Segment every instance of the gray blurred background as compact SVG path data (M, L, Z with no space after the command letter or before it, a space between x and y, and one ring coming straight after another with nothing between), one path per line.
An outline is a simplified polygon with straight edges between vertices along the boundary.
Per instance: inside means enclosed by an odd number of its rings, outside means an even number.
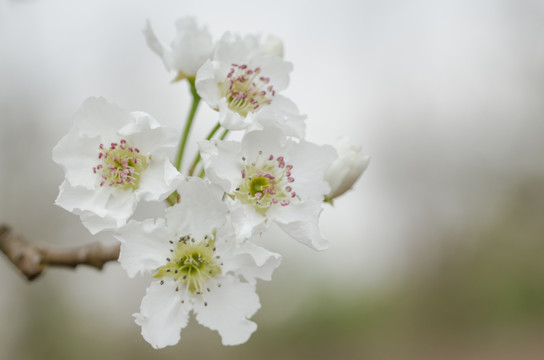
M179 16L194 15L218 38L224 31L272 33L284 39L286 58L295 64L287 93L308 116L308 140L328 144L346 133L373 157L369 169L353 190L321 214L322 231L331 241L331 249L317 253L274 231L266 235L262 244L285 255L271 282L258 284L262 307L254 318L260 327L245 346L222 348L219 335L192 322L177 346L156 352L143 339L130 314L136 312L150 278L129 279L117 263L108 264L103 271L50 269L36 281L28 284L4 257L0 256L0 359L233 359L543 359L544 351L544 2L536 0L454 1L200 1L0 1L0 220L31 241L58 246L80 245L97 240L109 245L115 242L107 233L92 237L75 216L53 205L64 174L51 160L51 149L69 130L74 112L88 96L102 96L128 110L147 111L165 125L181 128L189 105L187 85L169 83L174 76L146 46L141 30L149 18L162 41L169 42L174 33L174 22ZM192 139L200 139L216 121L215 114L202 103ZM159 207L140 208L139 218L154 213Z

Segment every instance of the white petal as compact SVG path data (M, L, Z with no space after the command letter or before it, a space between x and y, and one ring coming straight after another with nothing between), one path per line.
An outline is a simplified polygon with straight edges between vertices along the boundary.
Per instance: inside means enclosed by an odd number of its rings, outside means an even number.
M292 63L288 62L277 56L258 56L253 58L248 66L252 68L260 67L262 76L270 78L270 84L273 85L275 91L279 92L287 88L289 83L289 74L293 69Z
M226 66L218 62L208 60L200 67L196 74L195 81L195 86L200 97L213 109L217 109L220 100L222 96L218 83L225 80L228 69L221 70Z
M325 173L329 166L337 158L336 151L331 146L327 145L320 146L303 140L299 144L293 144L290 148L288 162L293 165L292 175L295 180L293 187L298 195L304 199L308 199L322 200L324 196L330 191L330 187L325 178Z
M66 179L73 186L82 186L90 189L96 186L99 175L93 173L93 168L99 164L98 156L99 152L100 138L96 137L90 138L85 136L81 136L77 128L73 127L67 135L63 137L53 149L52 153L53 157L53 161L60 165L63 169L65 173Z
M260 34L246 34L241 37L241 41L244 45L247 50L248 48L248 58L252 58L259 55L262 55L262 51L261 44Z
M201 303L195 303L195 308L196 318L199 323L213 330L218 331L222 338L223 345L236 345L245 343L258 326L253 322L248 320L260 307L259 299L255 291L254 285L243 283L233 277L228 276L221 279L222 287L215 287L211 292L207 293L205 299L207 306L205 306Z
M265 39L261 41L260 47L261 49L261 54L265 56L269 56L273 55L283 57L284 54L283 41L279 38L273 35L267 35Z
M255 41L246 41L238 35L226 32L217 43L214 55L214 59L217 61L226 63L230 65L234 63L239 64L247 64L251 57L256 54L255 50L257 50Z
M292 136L300 139L304 139L306 126L305 123L306 115L300 114L297 105L289 99L281 95L276 95L270 105L264 107L254 115L254 120L248 129L248 131L255 129L262 129L265 127L275 126L280 128L287 136Z
M252 205L242 204L240 202L236 201L233 205L230 212L233 227L237 238L242 239L247 239L257 232L266 230L266 217L263 216L256 212Z
M228 105L225 98L223 96L218 103L218 109L220 114L219 121L222 126L227 129L232 130L240 130L244 129L250 125L252 120L249 115L245 117L240 115L240 114L231 110Z
M107 209L108 215L113 218L117 219L117 223L118 227L123 226L131 215L132 215L137 205L136 198L132 190L119 190L112 193L107 204Z
M85 219L93 215L97 218L87 227L93 234L104 229L115 227L116 221L107 215L106 205L111 194L111 189L100 189L101 191L96 190L78 186L74 187L68 181L64 181L59 188L59 194L55 202L55 204L73 213L80 215L86 212L92 212L86 214ZM104 224L100 225L101 221Z
M240 143L232 141L222 141L217 143L209 141L201 141L199 145L200 150L207 177L214 183L220 186L225 192L232 193L237 185L241 182L242 161L240 151Z
M212 56L213 48L213 44L211 36L206 27L199 28L196 21L193 17L184 17L176 21L177 37L171 42L172 50L166 57L170 67L182 71L185 75L194 76L201 65Z
M183 177L163 154L157 154L153 156L147 168L143 172L140 177L140 181L138 185L138 189L135 190L137 196L146 201L156 201L163 200L171 194L183 179Z
M162 286L158 281L154 281L147 289L146 294L142 300L139 314L134 314L136 323L141 326L141 331L143 338L155 348L162 348L168 346L177 344L180 339L180 331L188 325L189 307L181 303L181 293L175 291L176 283L172 281L166 281Z
M272 273L281 264L281 255L271 252L248 241L240 245L233 245L229 251L220 253L224 264L222 270L226 273L230 271L243 276L245 280L253 284L256 282L256 279L271 280ZM220 249L219 244L217 249Z
M278 127L271 127L261 131L253 131L246 134L242 140L241 148L241 154L246 157L249 161L253 161L261 150L265 156L271 155L278 156L285 156L287 139L284 133Z
M77 209L81 209L80 218L84 226L93 234L105 230L110 230L117 229L125 225L128 219L132 214L136 206L136 199L131 190L113 192L107 197L107 201L104 205L103 200L108 193L105 189L101 191L96 191L94 195L88 194L88 198L79 197L81 201L73 212L78 214ZM60 204L60 194L56 204Z
M122 136L131 141L133 146L138 147L141 152L147 155L152 154L161 149L175 147L179 139L179 135L177 131L166 127L162 127L158 121L148 114L143 112L131 112L132 122L119 129L118 133Z
M329 241L324 239L319 229L318 222L319 216L322 210L321 201L307 201L302 203L291 203L289 206L272 208L268 211L268 215L290 236L302 243L311 247L317 250L323 250L329 247Z
M119 228L117 220L113 218L108 216L102 217L98 216L94 213L87 211L82 211L80 214L80 219L82 223L88 230L93 235L101 231L108 230L114 230Z
M178 33L194 32L198 30L198 25L196 19L192 16L184 16L184 17L177 19L175 23L175 26Z
M59 194L55 202L55 204L70 212L74 212L78 213L78 211L95 208L103 209L108 200L110 193L109 191L97 192L93 189L89 189L82 187L75 187L65 180L59 187ZM105 215L106 211L101 211L100 214Z
M82 133L88 137L94 137L99 136L107 143L109 138L105 137L115 135L116 131L132 121L130 114L126 111L111 103L102 98L88 98L81 106L75 115L74 124ZM112 137L110 141L117 141Z
M331 190L327 195L328 198L332 199L341 195L350 189L367 168L370 160L370 157L363 152L361 147L351 143L351 141L346 137L342 137L336 141L334 146L338 153L338 159L335 160L328 169L325 175L326 180L331 185Z
M209 234L220 227L225 223L228 210L226 204L222 201L223 191L217 186L206 182L200 178L192 177L186 181L182 181L177 190L180 197L179 203L167 209L166 214L166 219L168 226L178 231L180 236L190 235L196 239L200 239Z
M143 32L146 39L147 44L151 49L154 52L160 57L162 58L165 65L168 70L170 69L164 59L166 51L165 46L159 41L154 32L148 19L146 26Z
M158 219L156 223L152 219L148 219L142 222L131 221L116 234L114 236L122 242L119 260L120 264L127 272L130 277L134 277L138 272L143 273L155 270L164 265L170 253L171 246L168 241L173 240L175 236L171 230L167 228L163 219Z
M199 151L201 156L201 160L205 167L209 166L211 158L214 156L217 156L218 152L217 145L216 147L216 142L207 140L203 140L198 142Z

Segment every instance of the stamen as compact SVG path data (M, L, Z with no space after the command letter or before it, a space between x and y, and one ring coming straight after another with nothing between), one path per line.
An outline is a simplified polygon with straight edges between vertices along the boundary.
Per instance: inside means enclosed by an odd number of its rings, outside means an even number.
M295 179L292 175L293 165L286 163L283 156L275 157L273 153L262 159L263 151L258 151L255 160L245 164L241 170L241 183L236 188L234 195L242 202L253 205L256 210L264 216L270 206L278 204L285 206L290 205L290 199L296 198L296 192L292 192L292 187L288 184L293 183Z
M272 85L268 85L270 78L258 75L261 73L261 68L249 69L247 65L243 64L242 65L232 64L232 67L227 75L227 81L225 81L222 91L227 101L229 108L243 116L247 116L248 113L255 111L264 105L270 104L275 95L275 91Z
M172 259L168 258L167 263L158 270L154 277L159 278L168 277L178 282L188 291L201 296L205 290L210 291L209 286L206 285L210 279L221 273L221 266L215 261L215 236L207 236L199 242L189 236L184 236L176 243L169 241L173 248L169 249L172 254Z
M104 144L100 144L98 158L103 162L92 168L94 174L100 174L101 178L100 185L102 188L106 183L111 187L116 186L122 189L126 190L130 189L135 190L138 186L140 175L147 167L150 158L139 154L139 149L128 146L126 139L121 139L118 143L114 142L110 143L109 149L105 150ZM136 155L133 154L136 150Z

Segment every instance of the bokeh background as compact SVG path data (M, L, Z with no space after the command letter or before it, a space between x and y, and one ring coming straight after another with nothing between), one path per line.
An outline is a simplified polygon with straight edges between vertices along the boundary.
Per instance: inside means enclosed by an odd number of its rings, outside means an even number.
M288 94L308 116L308 140L328 144L346 134L372 156L371 165L355 188L321 213L322 232L332 241L329 251L315 252L276 232L269 233L262 242L285 256L272 281L258 284L262 307L254 318L260 327L246 345L222 348L219 336L192 321L178 345L156 352L143 339L130 314L136 312L150 278L129 279L116 262L103 269L50 269L35 282L29 283L0 255L0 359L278 359L543 359L544 351L544 3L538 0L304 1L120 1L0 0L0 220L31 241L58 246L79 245L97 240L109 245L115 242L109 235L90 236L75 216L53 205L63 173L51 160L51 149L70 129L73 114L87 96L102 96L127 110L147 111L164 124L181 128L189 103L186 83L169 84L174 75L166 71L158 57L147 48L141 31L149 18L162 41L171 41L176 18L194 14L217 38L224 32L275 34L284 40L286 58L294 63ZM215 121L214 113L201 104L193 139L202 138ZM158 209L141 209L140 218Z

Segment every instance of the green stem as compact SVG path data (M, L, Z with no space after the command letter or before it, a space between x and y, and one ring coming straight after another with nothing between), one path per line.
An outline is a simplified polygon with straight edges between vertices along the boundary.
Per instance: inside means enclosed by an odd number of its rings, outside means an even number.
M221 135L220 138L220 140L224 140L229 132L228 128L227 130L226 128ZM202 168L199 174L199 177L202 178L204 177L205 173L205 172L204 168Z
M229 132L229 130L227 129L225 129L222 134L220 138L220 140L224 140Z
M190 168L189 167L188 176L192 176L197 166L201 159L201 156L199 151L197 151L197 153L193 162ZM219 122L218 122L206 137L206 140L210 140L215 134L219 129L221 126Z
M180 171L184 152L188 137L193 121L195 115L199 104L201 99L196 90L195 84L195 80L188 80L190 85L190 89L193 97L192 105L186 121L184 130L178 151L175 165L178 171Z

